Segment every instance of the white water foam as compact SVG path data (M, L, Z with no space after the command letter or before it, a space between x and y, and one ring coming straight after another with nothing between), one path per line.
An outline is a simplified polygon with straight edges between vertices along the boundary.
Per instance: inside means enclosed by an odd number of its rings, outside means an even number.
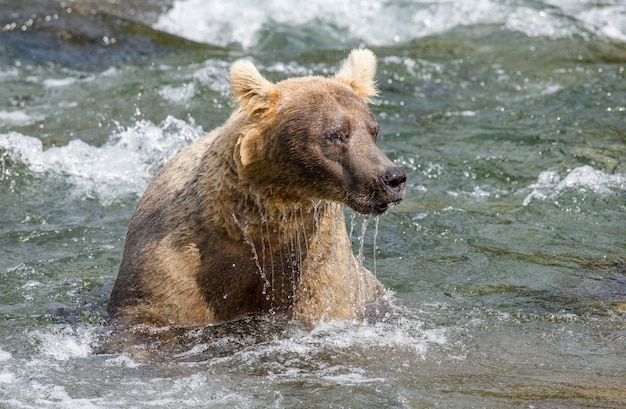
M523 205L526 206L534 199L541 200L555 200L567 190L574 189L581 192L590 192L602 196L609 196L616 190L626 190L626 174L607 174L590 166L582 166L572 170L563 178L555 171L550 170L541 172L536 183L530 185L528 189L533 190L524 198Z
M309 364L316 368L313 372L315 376L319 376L334 380L341 384L353 384L379 381L376 377L372 378L361 372L362 368L358 360L346 364L330 365L326 362L318 362L318 355L371 355L373 351L393 351L412 360L422 359L434 348L446 348L449 344L447 327L432 327L409 310L394 306L398 310L389 314L389 318L381 318L372 323L366 320L319 322L311 331L293 327L289 332L289 336L277 336L269 342L258 344L251 348L246 348L225 357L212 359L212 364L236 367L240 365L249 366L257 365L268 367L274 378L290 378L305 377L311 374ZM389 291L383 297L393 304L393 295ZM203 350L197 349L181 354L181 358ZM309 369L303 371L303 366Z
M179 150L203 134L202 128L193 124L169 116L159 126L145 120L139 120L132 126L115 132L108 143L99 147L90 145L78 139L72 141L66 146L44 149L41 140L15 132L0 135L0 172L5 165L3 157L7 155L10 160L26 165L32 172L50 174L60 176L74 186L73 195L80 198L97 198L107 205L121 197L131 194L140 195L147 186L150 179L163 164ZM2 149L6 152L3 156Z
M11 81L19 76L20 72L17 67L1 67L0 70L0 81L4 81L7 80Z
M184 102L190 100L194 96L196 92L196 88L194 83L189 83L178 86L174 86L166 85L162 86L159 90L159 95L168 101L173 103L177 103Z
M5 351L0 348L0 362L2 361L6 361L12 358L12 354L9 352Z
M585 28L592 33L598 36L607 38L621 42L626 42L626 2L618 1L594 2L579 2L568 0L546 0L546 4L559 8L563 14L569 17L575 21L580 21Z
M61 325L45 332L38 330L33 332L32 337L38 341L40 353L46 357L50 357L56 360L63 361L75 358L84 358L92 355L92 349L91 345L94 340L94 332L96 327L84 327L72 328L68 326Z
M23 126L30 125L44 118L41 116L30 114L23 110L16 110L10 111L4 110L0 110L0 123L4 126Z
M15 382L15 375L9 370L6 368L0 371L0 384L9 384ZM0 348L0 362L6 362L12 360L12 354Z
M206 2L202 0L177 0L169 11L161 15L153 27L195 41L224 46L239 44L245 49L252 47L261 33L277 26L297 27L318 22L348 33L348 37L373 45L389 45L447 32L457 27L485 24L499 24L511 30L521 32L529 36L546 36L552 38L562 38L587 31L600 36L626 42L626 4L585 4L563 0L548 2L544 4L532 2L527 5L495 0L452 0L400 2L389 0L362 0L356 3L349 0L312 0L295 5L289 0L256 1L252 0L236 0L228 2Z
M470 24L478 22L496 22L502 19L503 13L495 3L485 0L445 1L440 4L421 2L409 4L390 1L362 1L355 3L348 0L316 0L299 3L296 8L293 2L286 0L273 0L262 2L251 0L237 0L226 3L206 2L199 0L180 0L175 2L172 8L160 17L154 27L195 41L227 46L235 42L246 48L253 46L257 37L262 31L278 25L296 27L319 21L347 31L355 38L377 45L390 44L444 31L461 24Z
M181 83L177 85L164 85L159 88L159 95L168 101L174 103L179 103L188 101L196 95L203 92L207 88L216 92L225 97L230 97L230 87L227 79L229 66L228 62L214 59L209 59L200 64L192 64L187 67L179 67L161 66L160 68L165 71L173 71L173 78Z
M561 38L569 36L572 32L577 30L573 27L570 21L563 19L563 15L556 10L539 9L523 7L519 7L506 17L505 26L510 30L524 33L531 37L538 37L542 36L552 38Z
M447 191L447 194L454 197L468 197L479 200L483 199L487 199L491 197L499 198L507 193L505 190L494 189L489 186L484 186L484 188L479 186L474 186L472 191Z
M396 348L402 348L413 351L417 356L423 357L432 345L445 345L447 341L445 328L426 329L425 323L415 318L400 317L389 322L363 323L358 325L342 322L321 323L299 341L313 348L320 348L328 345L342 349L350 349L355 347Z
M9 408L26 408L30 409L49 408L78 409L94 409L111 407L110 402L105 402L103 398L76 398L72 397L70 392L63 386L51 384L45 384L39 381L31 380L26 383L19 381L22 389L17 395L21 398L4 401L0 400L0 403L7 403Z
M75 77L68 77L66 78L47 78L42 81L42 84L47 88L55 88L66 87L75 84L79 82L79 78ZM90 81L94 79L94 77L90 77ZM84 80L80 82L86 82Z

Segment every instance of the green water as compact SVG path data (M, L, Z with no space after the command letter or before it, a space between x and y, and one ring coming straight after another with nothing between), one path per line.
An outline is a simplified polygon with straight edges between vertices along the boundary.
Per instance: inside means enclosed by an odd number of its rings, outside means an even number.
M305 3L239 1L220 6L196 1L62 2L56 1L0 1L0 222L0 406L11 408L269 407L442 408L626 408L626 6L621 1L371 1L358 3L317 1ZM231 112L226 73L231 61L249 56L272 81L298 75L332 73L349 49L363 44L374 50L379 60L377 79L381 93L371 108L382 127L381 148L408 173L406 200L381 217L376 238L371 221L364 243L364 259L390 291L374 316L363 321L322 324L310 332L279 317L259 317L180 334L182 347L156 361L142 361L123 354L99 353L108 336L103 313L119 264L129 219L150 178L168 158L195 138L221 124Z

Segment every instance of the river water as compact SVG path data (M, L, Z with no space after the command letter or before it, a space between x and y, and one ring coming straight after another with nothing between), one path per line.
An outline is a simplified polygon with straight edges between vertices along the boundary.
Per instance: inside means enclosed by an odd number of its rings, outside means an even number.
M101 1L1 0L0 9L0 406L10 408L141 408L145 407L260 408L626 408L626 4L620 0L344 0L207 2L199 0ZM232 110L225 74L231 61L246 55L272 80L307 74L330 75L351 47L370 46L379 57L378 80L381 92L372 108L382 127L381 148L408 173L407 199L380 218L376 233L371 220L363 242L364 261L390 290L374 316L351 322L322 323L311 331L279 317L255 317L180 334L182 346L153 360L102 350L108 335L104 310L119 264L129 219L151 176L180 148L222 123ZM355 253L359 251L359 233L354 236ZM361 231L359 216L354 231Z

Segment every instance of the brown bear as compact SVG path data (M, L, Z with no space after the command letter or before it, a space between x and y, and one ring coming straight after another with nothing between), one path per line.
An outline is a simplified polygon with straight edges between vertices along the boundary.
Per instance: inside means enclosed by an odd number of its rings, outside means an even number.
M293 78L274 84L264 78L249 61L239 60L229 70L229 83L237 107L225 124L183 149L158 172L145 191L130 222L122 261L108 306L108 313L123 322L162 325L194 326L234 319L247 314L267 312L283 313L306 323L359 317L367 306L384 292L382 284L355 259L346 229L342 204L364 214L381 214L404 197L406 174L386 157L376 144L380 128L366 104L377 92L374 77L376 66L375 54L365 48L352 51L335 76Z

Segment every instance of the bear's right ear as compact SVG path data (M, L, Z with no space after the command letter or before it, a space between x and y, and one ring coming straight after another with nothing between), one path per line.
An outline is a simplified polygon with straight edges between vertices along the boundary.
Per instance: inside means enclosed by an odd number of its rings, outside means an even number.
M246 60L237 60L231 67L229 71L229 82L234 101L245 111L250 115L263 111L269 108L271 101L276 93L274 85L262 76L251 62Z

